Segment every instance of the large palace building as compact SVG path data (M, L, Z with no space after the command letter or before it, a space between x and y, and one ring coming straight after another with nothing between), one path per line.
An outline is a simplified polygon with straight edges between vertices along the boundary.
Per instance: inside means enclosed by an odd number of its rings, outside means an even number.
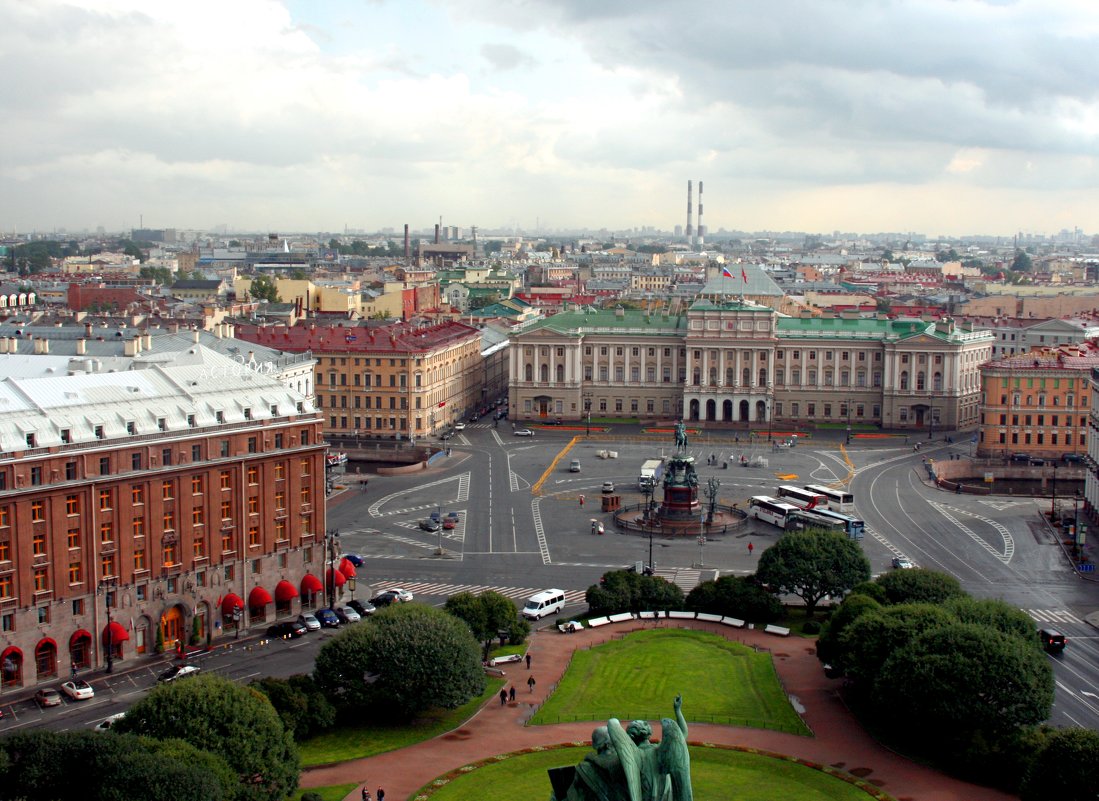
M321 591L325 564L325 449L319 416L305 398L256 366L244 364L197 345L171 358L97 358L3 353L0 359L0 543L0 692L56 679L60 675L191 642L208 644L249 625L295 614Z
M741 300L733 302L716 298L697 300L683 316L635 311L570 311L521 325L512 334L509 392L513 420L535 420L550 417L582 421L587 415L648 421L675 418L760 429L774 425L873 424L888 428L975 428L979 421L980 365L991 357L992 333L959 328L950 318L935 322L849 316L787 317L768 307Z

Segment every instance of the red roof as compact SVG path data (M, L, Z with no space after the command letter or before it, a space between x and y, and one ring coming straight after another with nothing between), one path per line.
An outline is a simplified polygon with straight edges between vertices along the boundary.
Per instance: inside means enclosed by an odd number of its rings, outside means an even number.
M433 325L423 326L401 323L375 327L346 325L320 326L313 325L281 326L237 326L235 332L236 338L288 352L387 353L391 354L426 353L465 339L480 339L479 330L464 323L448 320Z

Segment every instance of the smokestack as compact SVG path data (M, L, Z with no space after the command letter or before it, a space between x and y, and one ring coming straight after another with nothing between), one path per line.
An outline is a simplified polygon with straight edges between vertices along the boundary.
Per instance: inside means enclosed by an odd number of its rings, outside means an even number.
M688 182L687 205L686 237L688 244L693 244L693 183L690 179Z
M434 230L434 243L439 245L440 241L440 224L436 223Z
M406 222L404 226L404 260L407 266L410 258L410 245L409 226Z
M697 244L700 248L704 245L704 238L705 230L703 222L703 181L699 180L697 232L696 240Z

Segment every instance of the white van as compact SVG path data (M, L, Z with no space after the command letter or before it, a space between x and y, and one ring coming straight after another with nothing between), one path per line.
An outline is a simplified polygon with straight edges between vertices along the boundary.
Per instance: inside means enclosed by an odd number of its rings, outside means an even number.
M557 613L564 609L565 605L564 591L559 589L547 589L529 598L521 613L523 617L533 620L537 620L549 615Z
M570 461L569 472L577 473L581 472L581 463L579 459L574 459Z

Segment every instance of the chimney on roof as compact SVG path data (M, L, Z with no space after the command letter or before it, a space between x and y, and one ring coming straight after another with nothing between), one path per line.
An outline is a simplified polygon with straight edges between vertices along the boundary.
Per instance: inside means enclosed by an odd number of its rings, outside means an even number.
M193 341L197 345L200 341L200 332L197 328L192 331Z
M92 337L93 327L91 323L85 323L85 337Z
M77 341L76 350L77 355L86 355L86 347L87 339L82 338Z
M143 349L151 351L152 339L150 334L146 332L142 336L142 345Z
M133 340L124 340L124 355L131 357L137 355L139 345L136 336Z

